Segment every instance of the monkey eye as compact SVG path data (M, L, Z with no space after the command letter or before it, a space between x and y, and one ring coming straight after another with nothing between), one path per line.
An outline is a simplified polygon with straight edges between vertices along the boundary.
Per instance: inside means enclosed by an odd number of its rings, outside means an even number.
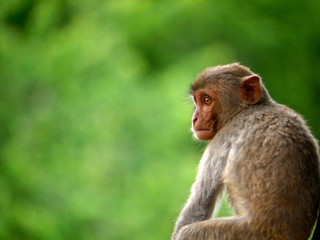
M212 103L212 99L208 96L204 96L203 100L203 104L207 105L208 106Z

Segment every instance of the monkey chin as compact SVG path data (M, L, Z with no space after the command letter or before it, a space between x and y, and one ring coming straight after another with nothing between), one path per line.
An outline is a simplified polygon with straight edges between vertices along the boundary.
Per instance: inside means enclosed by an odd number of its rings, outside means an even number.
M194 134L196 138L202 141L207 141L211 140L214 136L213 130L211 129L207 129L203 130L194 130Z

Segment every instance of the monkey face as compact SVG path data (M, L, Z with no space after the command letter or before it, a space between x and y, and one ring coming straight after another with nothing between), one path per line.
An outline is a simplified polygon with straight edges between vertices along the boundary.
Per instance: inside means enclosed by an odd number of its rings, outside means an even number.
M218 100L215 95L213 91L209 89L202 89L193 93L193 98L195 105L195 111L192 118L192 130L197 138L200 140L207 141L212 139L216 133L218 124L218 120L219 110L220 109Z

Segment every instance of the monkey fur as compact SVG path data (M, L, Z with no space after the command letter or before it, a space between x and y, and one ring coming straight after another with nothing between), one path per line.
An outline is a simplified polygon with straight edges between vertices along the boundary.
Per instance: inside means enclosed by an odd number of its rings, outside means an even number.
M192 187L190 197L181 212L172 235L172 239L177 240L276 240L301 240L308 239L315 223L320 200L320 178L318 144L301 116L289 108L272 100L258 76L247 68L235 63L227 65L209 68L200 74L191 86L190 93L194 98L196 108L193 118L193 129L195 136L201 140L210 140L200 162L197 177ZM227 192L229 201L235 212L235 216L223 218L211 218L217 199L224 188Z

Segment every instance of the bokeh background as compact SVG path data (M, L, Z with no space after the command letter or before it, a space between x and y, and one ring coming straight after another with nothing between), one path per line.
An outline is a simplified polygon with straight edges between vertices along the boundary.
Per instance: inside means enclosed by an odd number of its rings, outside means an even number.
M189 85L200 71L209 66L234 62L240 62L261 76L272 97L277 101L293 108L304 115L315 136L320 137L320 77L320 4L318 0L299 1L295 0L249 0L245 2L233 0L161 0L95 0L5 0L0 2L0 227L0 239L40 239L59 240L65 239L152 240L169 239L176 218L189 193L190 187L195 177L197 164L205 145L194 140L190 131L191 116L193 107L188 97ZM219 216L230 214L224 201Z

